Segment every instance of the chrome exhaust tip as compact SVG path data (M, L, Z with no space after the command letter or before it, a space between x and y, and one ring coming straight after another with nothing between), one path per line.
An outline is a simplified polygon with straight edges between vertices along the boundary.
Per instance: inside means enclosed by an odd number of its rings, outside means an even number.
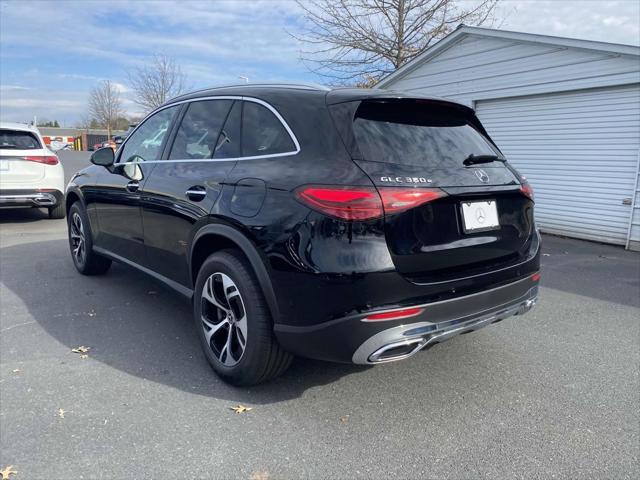
M419 351L427 342L427 340L423 338L416 338L388 344L380 348L370 355L368 359L369 363L382 363L395 361L409 358Z
M532 298L534 299L529 299L522 303L519 308L516 314L517 315L522 315L528 312L534 308L536 304L536 298Z
M37 204L39 206L51 206L55 205L56 201L55 197L52 195L48 193L41 193L39 194L33 198L33 202Z

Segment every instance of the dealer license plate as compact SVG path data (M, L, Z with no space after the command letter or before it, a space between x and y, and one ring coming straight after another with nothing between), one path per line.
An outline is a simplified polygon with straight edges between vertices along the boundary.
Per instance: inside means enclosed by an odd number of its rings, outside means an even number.
M491 230L499 228L499 222L497 208L497 202L494 200L485 201L463 202L461 203L464 231L468 233L486 230Z

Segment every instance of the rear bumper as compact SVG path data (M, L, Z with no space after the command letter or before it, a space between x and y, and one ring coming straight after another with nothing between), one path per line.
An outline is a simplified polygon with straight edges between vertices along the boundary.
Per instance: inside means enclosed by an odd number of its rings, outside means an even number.
M64 196L61 191L53 190L42 191L34 190L0 190L0 207L34 206L37 207L51 207L55 206L61 202Z
M424 349L458 335L470 332L512 316L524 314L534 306L537 299L538 283L530 275L511 283L472 294L435 302L410 306L423 308L422 313L407 319L391 321L365 321L366 316L381 312L374 310L308 327L276 325L276 335L285 348L299 355L326 360L364 364L375 364L405 359Z
M515 315L523 315L533 308L537 300L537 286L533 286L520 296L523 286L527 289L530 278L519 282L475 295L424 306L431 316L431 320L399 326L385 330L367 339L354 353L352 359L356 364L371 364L391 362L408 358L422 350L461 334L466 334ZM493 302L504 302L488 308Z

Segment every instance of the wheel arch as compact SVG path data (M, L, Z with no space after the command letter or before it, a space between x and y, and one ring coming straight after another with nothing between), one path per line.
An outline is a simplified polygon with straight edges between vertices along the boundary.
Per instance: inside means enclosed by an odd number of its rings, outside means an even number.
M68 213L72 205L77 201L80 201L84 206L84 202L82 196L78 191L74 190L70 190L66 193L65 198L65 210L68 215Z
M278 323L279 313L276 297L266 263L266 261L251 240L239 230L228 225L222 224L207 224L198 230L193 238L189 258L189 268L192 284L195 290L195 283L199 269L209 255L218 251L231 248L239 250L249 262L266 300L274 322Z

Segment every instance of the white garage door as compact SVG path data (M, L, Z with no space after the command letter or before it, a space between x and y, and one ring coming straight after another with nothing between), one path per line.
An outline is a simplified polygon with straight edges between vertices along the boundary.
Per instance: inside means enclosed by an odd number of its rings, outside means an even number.
M544 231L570 236L625 245L632 207L626 203L634 196L640 145L640 84L630 86L477 102L477 113L489 133L508 158L533 185L536 197L536 216L539 227Z

